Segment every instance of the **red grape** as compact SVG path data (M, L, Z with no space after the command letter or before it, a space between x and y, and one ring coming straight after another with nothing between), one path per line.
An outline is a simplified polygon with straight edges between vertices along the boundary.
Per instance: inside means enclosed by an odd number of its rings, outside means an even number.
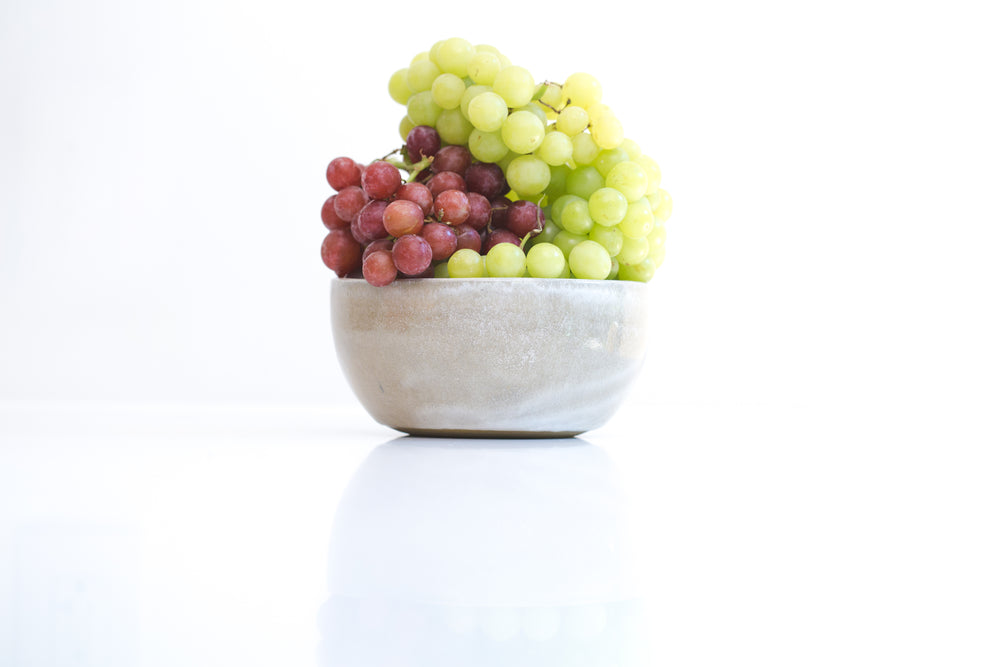
M339 195L335 194L326 199L321 209L321 218L324 225L329 229L349 227L350 220L345 221L336 214L335 203L338 196Z
M505 197L497 197L491 201L490 229L502 228L506 228L507 220L508 207L511 201Z
M456 249L469 248L479 253L482 248L482 239L479 231L467 223L463 223L454 227L454 232L456 236Z
M433 252L429 243L421 236L410 234L397 239L393 246L392 253L392 258L399 271L410 276L415 276L421 274L431 265Z
M453 172L463 176L473 160L469 149L463 146L455 145L449 145L440 148L435 154L431 166L431 170L436 173L447 171Z
M384 201L375 199L367 203L352 221L351 226L351 232L356 240L363 245L378 239L385 238L389 235L385 228L383 221L383 213L388 204Z
M420 235L427 241L431 248L433 260L442 260L447 259L454 253L457 248L457 237L456 232L453 228L446 224L438 222L434 222L424 225Z
M384 286L393 282L397 276L397 269L393 260L393 254L387 250L377 250L364 259L362 267L362 272L366 281L375 286Z
M383 213L383 221L385 229L390 235L398 238L407 234L419 234L423 225L424 214L419 204L405 199L397 199L388 204Z
M469 166L464 175L469 191L480 193L490 200L507 193L509 189L502 168L494 163L476 163Z
M455 190L466 191L466 185L464 179L458 174L454 172L443 171L435 174L430 178L427 184L433 196L435 196L446 190Z
M337 216L346 221L352 221L361 209L368 203L369 199L360 186L351 185L341 190L336 196L334 207Z
M362 255L362 261L367 258L368 255L378 250L384 250L391 251L394 240L389 238L381 239L370 242L364 249Z
M479 193L472 192L468 192L467 197L469 204L469 215L465 222L477 230L485 228L488 224L490 220L491 210L491 205L488 199Z
M395 193L402 183L402 179L399 170L390 163L383 161L375 161L367 166L361 177L361 185L367 195L373 199L387 199Z
M406 138L406 149L408 157L411 162L415 163L426 157L435 155L441 147L441 139L436 129L432 127L424 125L419 125L412 128L409 132Z
M362 253L361 244L356 241L347 229L333 229L327 234L322 243L321 250L321 256L324 264L342 278L360 266Z
M433 196L430 190L425 184L417 182L409 182L400 186L396 193L396 198L412 201L421 206L424 216L430 215L433 203Z
M534 236L541 232L544 226L544 214L539 206L532 202L525 200L519 200L511 203L507 208L506 227L516 235L521 238L529 235Z
M337 157L328 164L326 175L328 182L334 189L339 191L351 185L360 185L361 181L361 167L352 159L348 157Z
M491 248L500 243L511 243L518 246L521 244L521 239L508 229L496 229L488 234L485 245L482 250L483 253L488 252Z
M450 224L460 224L466 221L470 214L469 201L465 192L458 190L446 190L437 195L434 200L433 211L436 218L442 222Z

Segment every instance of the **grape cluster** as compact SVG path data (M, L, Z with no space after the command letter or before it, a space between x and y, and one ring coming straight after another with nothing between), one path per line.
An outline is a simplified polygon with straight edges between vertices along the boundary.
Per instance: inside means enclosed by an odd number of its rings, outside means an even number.
M406 145L382 159L366 165L341 156L328 165L327 179L337 192L323 204L322 218L329 231L322 248L323 261L341 277L360 274L373 285L385 285L400 277L518 277L650 280L665 258L666 223L672 211L672 198L660 185L661 173L657 163L624 134L622 124L602 99L602 86L592 75L574 72L561 83L537 82L529 70L514 64L495 48L452 37L438 42L389 77L389 96L407 108L398 130Z

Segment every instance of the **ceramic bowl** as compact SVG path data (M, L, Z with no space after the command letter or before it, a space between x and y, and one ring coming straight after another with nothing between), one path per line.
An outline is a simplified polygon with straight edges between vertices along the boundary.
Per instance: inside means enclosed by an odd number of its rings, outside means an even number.
M517 278L441 279L427 278L398 281L386 287L373 287L362 279L333 279L331 289L332 328L339 363L353 392L375 421L410 435L468 437L569 437L603 426L621 404L644 362L647 333L647 285L637 282Z

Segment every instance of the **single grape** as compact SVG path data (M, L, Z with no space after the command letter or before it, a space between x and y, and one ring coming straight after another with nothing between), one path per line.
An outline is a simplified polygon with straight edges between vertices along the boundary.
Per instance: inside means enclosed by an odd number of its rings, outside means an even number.
M485 51L479 51L473 55L468 64L468 76L475 84L491 86L496 76L502 67L501 61L498 55Z
M630 203L638 200L645 195L648 183L646 173L638 162L628 160L614 165L609 172L605 180L605 184L622 192Z
M556 129L570 137L573 137L586 129L589 122L589 116L586 110L579 106L571 105L562 109L559 113L556 122Z
M592 163L602 176L606 177L611 168L616 164L630 159L627 152L620 145L614 148L601 150L597 157Z
M389 235L384 226L383 217L384 210L388 205L387 201L375 199L367 202L352 220L351 227L351 233L359 243L366 244L377 239L385 238Z
M433 82L431 88L432 98L436 104L444 110L455 109L460 106L461 99L466 90L466 86L462 78L447 72L439 75Z
M601 150L594 141L591 135L587 132L582 132L572 137L573 147L573 160L577 166L590 165L595 161Z
M590 195L588 202L590 214L594 222L600 225L611 227L616 225L624 218L628 208L628 201L620 191L609 187L600 187Z
M621 264L619 269L618 278L622 280L627 280L641 282L648 282L652 279L657 267L652 259L646 259L639 263L631 265Z
M435 128L425 125L417 125L408 134L406 140L406 146L407 154L411 162L416 162L426 157L435 155L441 147L441 139L439 134Z
M428 59L422 59L411 63L410 67L408 68L406 81L408 86L412 93L418 93L430 90L435 79L441 74L441 70L435 63Z
M632 238L624 236L622 248L616 257L622 266L637 264L645 260L649 252L649 244L646 238Z
M468 66L469 62L475 54L475 50L472 44L466 40L458 37L454 37L442 41L435 52L434 59L444 71L464 78L468 73Z
M572 274L581 279L600 280L606 279L611 270L611 257L606 249L598 243L588 239L580 242L571 249L568 259Z
M562 274L566 264L566 260L562 251L552 243L542 242L534 245L530 248L526 256L526 266L528 274L537 278L558 278Z
M467 195L469 207L469 214L464 224L467 224L475 230L479 230L484 228L490 223L491 207L490 201L483 195L476 192L468 192Z
M431 265L433 254L430 244L421 236L410 234L398 238L392 248L392 258L397 268L400 272L409 276L416 276L427 270Z
M562 229L554 238L552 242L563 252L564 256L568 257L573 248L581 242L587 240L587 236L573 233Z
M468 143L469 137L473 129L472 125L461 113L458 109L443 109L439 115L435 127L439 133L443 141L450 144L459 145L464 145Z
M447 190L459 190L464 191L467 189L465 181L462 176L454 172L442 171L433 175L427 182L427 186L434 197Z
M325 237L321 246L321 257L324 264L342 278L361 266L362 245L351 235L348 229L333 229Z
M436 173L446 171L454 172L464 177L466 172L472 161L472 157L470 151L465 146L455 145L449 145L441 148L434 154L434 158L431 165L432 172Z
M487 253L494 247L501 244L510 244L519 247L522 239L509 230L500 228L489 232L483 245L482 250Z
M635 161L641 166L647 177L647 188L645 194L648 195L658 191L660 189L661 177L661 171L659 165L649 155L641 155Z
M595 225L588 235L589 239L602 245L608 252L611 257L615 257L621 252L625 238L620 228Z
M404 68L398 70L392 74L389 80L388 88L391 99L400 104L405 105L412 93L407 82L408 72L408 68Z
M321 208L321 219L324 225L327 229L331 229L349 227L350 223L350 219L345 221L336 214L336 209L335 205L338 194L334 194L327 198Z
M490 203L491 207L489 227L493 229L501 229L506 228L508 208L511 204L511 200L503 196L499 196L492 199Z
M361 179L361 168L354 160L348 157L339 157L334 159L328 164L326 174L327 181L333 189L339 191L351 185L360 185Z
M602 86L595 77L587 73L577 72L567 77L562 86L562 103L568 102L583 107L589 107L600 102L602 97Z
M461 224L468 219L470 212L469 201L466 192L451 188L440 193L434 198L433 214L441 222L453 225Z
M534 244L545 243L552 243L556 235L562 230L550 217L546 221L542 230L537 236L533 237Z
M424 225L424 214L419 204L405 199L396 199L388 204L383 213L383 224L389 235L397 238L409 234L419 234Z
M478 253L482 250L482 238L478 230L467 223L463 223L453 227L456 238L456 249L471 249Z
M627 211L625 216L618 226L626 237L635 239L644 238L652 231L654 223L653 213L648 201L644 196L636 201L629 203Z
M545 162L533 155L520 155L509 163L506 170L506 179L511 188L521 197L529 197L540 194L544 191L550 180L550 168Z
M433 275L434 278L449 278L448 266L446 261L442 261L432 265Z
M453 228L446 224L438 222L432 222L423 226L420 234L427 242L430 246L432 251L432 259L436 261L448 259L457 249L457 236L456 232Z
M414 93L407 102L407 117L416 125L425 125L434 126L439 115L442 111L441 107L434 102L432 93L429 89L423 91Z
M430 215L433 203L433 196L429 188L425 184L417 182L409 182L401 185L396 194L397 200L406 200L411 201L419 205L424 217Z
M465 92L462 97L459 108L465 118L471 121L469 114L469 106L472 100L483 93L492 92L490 86L474 84L467 87Z
M361 177L361 185L366 194L372 199L386 199L392 196L398 189L402 183L402 179L399 170L390 163L383 161L375 161L366 167Z
M501 130L501 136L504 142L511 151L522 154L531 153L541 145L545 137L545 123L532 113L522 110L511 113L503 122Z
M373 241L366 246L365 247L362 253L362 262L372 253L381 250L391 251L394 241L392 238L386 238Z
M566 182L566 192L588 200L592 194L605 185L605 180L600 174L596 168L592 166L581 166L569 172Z
M469 192L479 193L489 200L506 193L509 189L502 168L493 163L479 162L469 166L465 174L465 179Z
M483 259L477 251L467 248L460 248L449 259L447 263L449 276L453 278L472 278L483 277L484 273L484 266Z
M485 163L495 163L502 159L507 155L509 151L501 136L499 131L493 132L484 132L477 129L473 129L468 138L468 146L473 156L477 159Z
M629 157L628 159L635 161L643 154L637 143L633 140L626 138L621 142L623 143L619 146L625 150Z
M368 203L369 197L360 186L349 186L338 192L334 205L337 216L344 220L353 220L364 206Z
M534 94L535 84L533 77L527 69L514 65L502 68L496 75L492 85L495 92L504 98L508 107L513 108L524 106L530 102Z
M398 271L393 259L393 253L388 250L381 249L373 252L364 259L362 266L362 274L366 281L374 286L385 286L393 282L398 275Z
M409 117L404 115L399 124L398 129L400 137L405 141L409 133L416 125Z
M588 201L580 197L574 196L574 198L566 203L563 207L560 213L560 226L565 230L577 234L584 235L589 233L594 226L594 222L590 215Z
M518 245L505 242L501 242L490 248L486 255L486 272L491 277L520 277L526 272L526 259L525 254Z
M668 220L672 213L672 199L668 192L660 188L657 193L657 200L653 208L654 218L658 221L664 222Z
M468 119L476 129L486 132L494 132L502 128L508 116L508 108L506 102L497 94L493 92L484 92L471 100L468 105Z
M551 166L556 166L565 164L572 158L573 148L572 141L569 136L557 130L547 132L536 152L538 157Z
M530 235L534 236L541 232L544 227L545 218L540 207L531 201L519 200L511 203L507 209L506 228L520 238Z
M651 253L664 247L666 243L667 233L666 224L663 222L655 222L653 228L647 236L647 240Z
M593 120L590 126L590 131L595 143L602 149L607 150L617 148L624 138L624 131L621 123L613 114L604 114Z

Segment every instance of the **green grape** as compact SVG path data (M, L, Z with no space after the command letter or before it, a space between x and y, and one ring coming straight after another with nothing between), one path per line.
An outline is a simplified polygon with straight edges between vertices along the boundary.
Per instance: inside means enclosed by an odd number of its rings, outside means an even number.
M500 70L495 77L492 85L495 92L501 95L506 100L508 107L517 108L526 105L531 101L535 88L534 79L528 70L520 66L512 65Z
M544 128L548 121L545 113L545 109L535 102L532 102L515 110L516 111L526 111L535 115L542 123Z
M427 57L434 62L437 63L438 54L442 45L444 44L445 40L443 39L435 42L427 53Z
M433 101L432 93L428 90L413 94L407 103L407 116L412 120L415 125L423 125L434 126L442 108Z
M514 111L502 122L501 135L508 148L514 152L524 154L531 153L540 146L545 136L545 126L543 121L529 111ZM474 109L475 99L470 105L470 114Z
M473 156L478 160L484 162L498 162L506 156L509 152L499 132L484 132L477 129L473 129L468 138L468 147Z
M572 157L573 146L572 141L568 136L557 130L547 132L541 144L536 151L538 157L551 166L556 166L566 164Z
M648 282L652 279L656 269L655 262L651 259L647 259L632 265L620 265L618 276L619 280L627 280L641 282Z
M446 278L450 277L448 269L448 263L442 261L434 266L434 278Z
M666 226L665 222L655 222L652 229L646 238L650 249L650 253L665 247L667 234Z
M612 187L622 192L630 203L636 201L645 195L648 182L647 177L640 164L634 161L628 160L614 165L608 174L605 180L607 186Z
M612 261L608 252L603 246L596 242L588 239L580 242L571 249L568 260L572 274L581 279L602 280L606 279L611 270Z
M414 93L418 93L424 91L429 91L434 81L442 72L437 65L428 59L413 62L408 69L407 78L407 83L410 89Z
M618 163L629 159L627 152L620 146L615 148L602 150L594 161L594 165L605 178L613 166Z
M447 262L448 271L449 277L456 278L476 278L484 276L484 268L483 257L477 252L470 248L462 248L453 253Z
M566 186L567 192L578 196L587 199L595 192L604 186L604 179L594 166L581 166L569 173L567 177Z
M588 107L600 102L602 95L602 87L596 78L587 73L580 72L569 75L562 86L562 98L573 104L583 107Z
M551 166L550 173L550 182L546 189L546 197L550 205L565 193L565 186L566 180L570 171L569 167L565 165Z
M485 132L494 132L501 129L508 117L508 106L501 96L493 92L482 92L470 100L467 107L467 117L474 127Z
M523 198L541 194L549 183L551 175L549 166L539 158L531 155L520 155L509 162L505 169L505 174L509 185L519 196Z
M620 265L616 258L612 256L611 263L612 261L611 272L610 270L607 280L613 280L618 279Z
M668 220L672 213L672 199L668 192L661 188L654 195L656 199L653 203L653 208L654 218L658 221L664 222Z
M552 242L563 252L564 256L568 257L573 247L583 241L588 240L587 236L562 230L554 238Z
M636 142L628 138L624 138L620 146L620 147L625 150L629 157L628 159L635 161L642 155L640 148Z
M562 251L555 245L549 242L536 242L529 250L526 256L526 267L529 275L538 278L556 278L560 277L566 265L566 259Z
M468 62L468 77L476 84L491 86L496 76L502 67L500 59L498 55L487 51L477 51Z
M476 52L486 52L491 53L499 58L501 65L501 69L504 67L510 66L511 63L509 59L494 46L486 44L475 45Z
M594 120L591 125L590 131L596 144L601 148L606 150L618 147L624 138L624 132L620 121L613 114L603 114Z
M420 62L425 62L430 60L430 52L424 51L416 54L412 59L410 65Z
M442 110L439 115L435 126L442 140L447 144L460 145L464 145L468 143L473 127L471 123L462 115L460 109L455 108Z
M556 129L571 137L575 136L586 129L589 122L589 117L586 110L579 106L571 105L562 109L559 113L556 122Z
M460 103L460 107L461 111L466 118L469 119L469 114L468 110L471 100L483 93L492 91L489 86L475 84L467 87Z
M431 87L432 96L435 103L443 109L447 110L451 109L455 109L459 107L466 88L464 81L456 75L449 73L443 73L436 78Z
M664 245L660 247L655 249L651 249L647 258L653 261L654 265L658 268L665 262L666 249Z
M645 238L653 229L654 221L652 210L647 199L644 196L636 201L628 204L628 209L625 216L618 226L626 237L631 238Z
M599 225L612 227L618 224L624 218L628 208L628 202L624 195L616 189L608 187L601 187L591 194L588 200L591 218Z
M552 205L550 210L551 214L551 219L562 228L561 219L563 210L573 201L582 199L575 195L569 194L565 194L556 199Z
M643 169L647 176L647 188L645 194L648 195L659 190L661 179L661 171L658 164L649 155L641 155L635 160Z
M588 235L589 239L601 244L608 252L610 256L614 257L619 254L622 248L625 237L619 228L595 225Z
M619 263L623 265L630 265L637 264L644 260L647 256L649 251L649 245L646 238L640 238L636 239L625 236L623 240L622 248L617 256Z
M398 70L392 74L389 80L388 88L391 99L400 104L405 105L412 93L407 82L408 69L404 68Z
M441 42L435 52L435 61L440 67L442 71L461 77L467 76L469 62L476 52L471 43L461 38L453 37Z
M547 243L551 243L557 234L562 231L558 225L554 222L548 214L546 214L546 221L542 230L537 236L533 237L532 241L536 244Z
M592 164L600 152L600 148L596 144L589 133L583 132L572 137L573 147L573 161L578 165L588 165Z
M404 116L401 120L399 124L399 131L401 138L405 141L407 138L410 131L416 125L408 116Z
M589 233L594 226L594 222L590 216L588 203L586 199L572 195L567 195L573 198L562 208L560 216L560 226L565 230L577 234L584 235Z
M591 121L592 122L606 114L611 114L612 112L608 105L601 103L596 103L588 107L587 111Z
M491 277L521 277L526 270L526 256L519 246L509 243L499 243L491 248L486 255L486 272Z

